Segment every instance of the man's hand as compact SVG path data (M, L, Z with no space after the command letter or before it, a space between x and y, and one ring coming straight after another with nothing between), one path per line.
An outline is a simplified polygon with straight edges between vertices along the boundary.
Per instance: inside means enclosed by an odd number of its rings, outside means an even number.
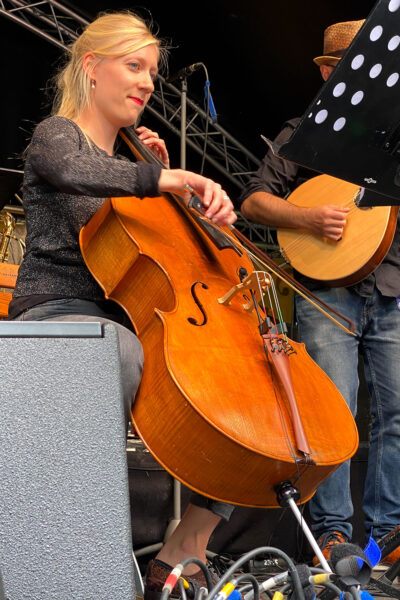
M315 234L337 241L341 239L350 208L333 205L324 205L305 209L304 219L305 221L305 227Z

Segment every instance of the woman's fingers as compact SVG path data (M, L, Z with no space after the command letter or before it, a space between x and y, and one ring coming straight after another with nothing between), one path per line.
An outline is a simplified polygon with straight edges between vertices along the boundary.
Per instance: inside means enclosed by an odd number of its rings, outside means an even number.
M149 148L162 162L169 169L169 157L165 142L164 140L160 139L158 133L151 130L143 126L142 126L138 128L137 127L136 131L141 142Z

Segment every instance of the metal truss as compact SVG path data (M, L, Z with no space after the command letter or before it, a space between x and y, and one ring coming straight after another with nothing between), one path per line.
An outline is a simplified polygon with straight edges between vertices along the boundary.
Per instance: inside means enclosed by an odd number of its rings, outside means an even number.
M186 97L185 109L186 115L186 145L203 157L204 161L220 172L223 176L239 193L245 184L250 174L258 168L261 161L249 151L217 123L213 122L204 110L188 97ZM82 30L89 22L71 9L54 0L0 0L0 14L19 24L63 50L69 50L69 46L76 40ZM181 91L158 74L156 88L146 109L176 135L181 136ZM268 228L252 224L241 217L239 220L254 243L266 248L271 242L271 234Z
M58 2L53 0L40 0L31 2L26 0L0 0L0 14L23 26L53 44L65 50L78 37L79 33L89 22L78 15Z
M235 227L253 243L266 251L268 250L275 251L278 249L276 238L273 234L274 230L265 226L258 224L249 221L239 213L237 221L235 223Z
M186 144L200 155L204 155L205 160L224 175L226 179L238 189L242 189L249 175L258 168L260 161L224 129L208 117L205 111L189 98L186 98ZM179 136L181 135L181 91L173 85L167 82L162 76L158 76L156 82L156 88L146 109L159 119L172 131Z

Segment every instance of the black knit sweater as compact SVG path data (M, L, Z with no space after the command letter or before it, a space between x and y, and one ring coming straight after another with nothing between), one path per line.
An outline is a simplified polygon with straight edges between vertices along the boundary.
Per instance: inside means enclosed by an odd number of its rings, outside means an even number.
M79 231L101 206L105 198L126 196L149 197L159 196L158 181L160 174L160 166L132 162L121 156L109 157L107 153L88 141L80 128L72 121L63 117L54 116L43 121L35 129L27 155L24 178L23 201L27 224L26 253L20 268L12 302L10 306L10 315L21 306L26 307L37 302L37 296L72 297L96 300L104 298L104 294L86 267L79 248ZM35 295L35 301L30 304L28 296Z

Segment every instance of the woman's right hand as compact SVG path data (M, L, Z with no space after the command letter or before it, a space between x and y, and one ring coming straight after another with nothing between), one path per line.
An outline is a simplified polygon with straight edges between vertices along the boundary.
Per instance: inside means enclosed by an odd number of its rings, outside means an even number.
M187 205L190 201L192 194L189 190L192 189L194 194L200 197L202 201L205 216L218 225L224 226L233 224L237 218L234 212L233 204L226 193L219 184L210 179L189 171L179 169L167 170L162 169L159 181L159 188L161 192L168 192L178 195L183 198Z

